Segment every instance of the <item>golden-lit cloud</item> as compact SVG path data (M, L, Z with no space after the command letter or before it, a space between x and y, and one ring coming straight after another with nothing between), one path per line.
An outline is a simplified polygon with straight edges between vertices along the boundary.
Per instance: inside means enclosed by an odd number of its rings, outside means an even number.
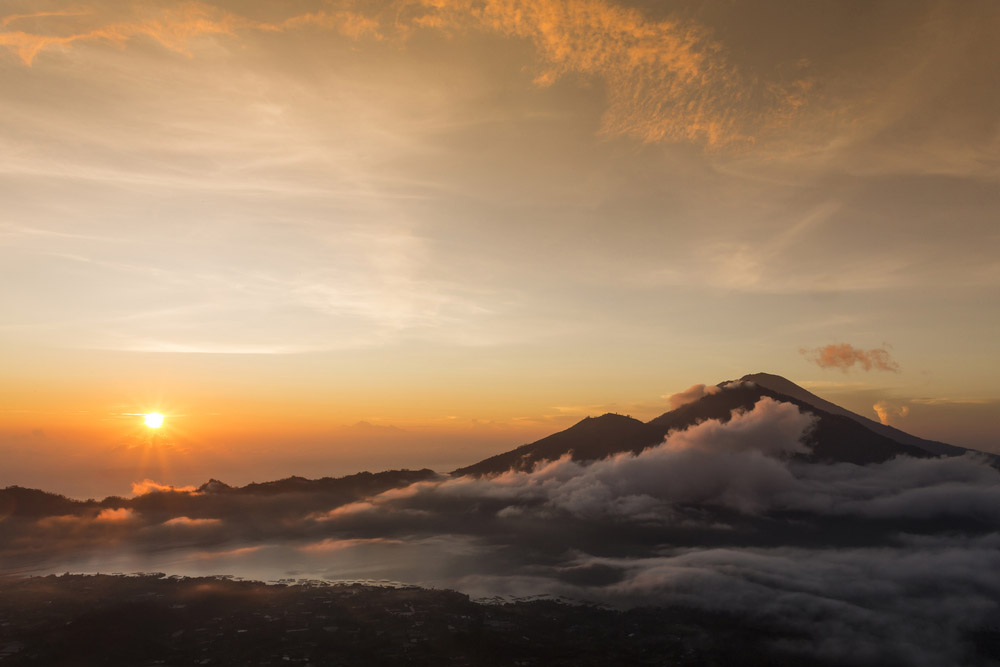
M236 556L241 556L254 553L264 548L263 545L257 545L253 546L241 547L227 550L215 551L205 551L193 553L193 558L199 560L210 560L218 558L224 558Z
M839 343L809 350L804 349L800 351L808 359L822 368L838 368L845 372L856 366L866 371L877 370L896 372L900 370L899 364L892 359L886 347L863 350L846 343Z
M244 31L284 32L307 27L334 32L349 39L382 38L389 31L404 41L416 28L448 32L488 31L533 44L537 57L534 84L545 87L571 75L595 78L604 85L607 104L601 129L604 134L631 136L644 142L693 141L711 147L753 143L761 132L785 123L806 103L807 81L763 81L740 70L727 56L725 48L705 27L686 19L652 20L636 9L619 6L605 0L490 0L484 3L467 0L398 0L370 15L342 8L297 14L271 22L257 21L198 1L161 5L155 9L143 4L124 5L113 12L85 11L46 12L29 15L10 15L0 20L0 43L29 66L43 50L68 47L76 43L102 41L120 48L140 36L151 39L168 49L191 56L190 45L197 37L221 35L233 37ZM75 31L17 30L19 18L81 17Z
M87 15L89 11L58 10L60 11L45 11L21 14L15 14L9 15L0 19L0 27L5 28L14 23L28 19L34 19L52 17L66 17Z
M276 23L258 22L201 2L163 3L157 7L138 3L124 4L113 11L56 11L10 15L0 19L0 27L7 29L0 33L0 44L18 56L25 65L31 66L40 52L52 48L67 47L80 42L105 42L122 49L132 40L143 37L151 39L169 50L192 56L188 46L198 37L216 35L234 36L241 30L280 32L307 26L330 30L354 39L366 36L380 38L377 21L349 11L317 12L293 16ZM72 30L64 33L44 31L32 32L11 28L26 19L43 19L57 17L83 17Z
M488 0L484 3L471 0L421 0L428 13L416 19L417 25L452 30L473 27L490 30L511 37L529 40L537 50L542 68L534 82L544 87L567 75L596 76L605 83L608 105L601 128L606 134L631 136L646 142L689 140L700 142L710 147L753 142L760 130L786 122L805 102L809 84L804 79L786 84L753 80L727 59L724 46L705 28L691 21L676 19L650 20L640 11L601 0Z
M213 518L192 518L185 516L177 516L166 521L161 525L175 527L216 527L221 524L221 520Z
M101 41L121 48L137 37L149 37L170 50L191 55L186 48L193 38L204 35L232 34L242 21L234 15L197 2L187 2L154 10L132 6L133 19L108 21L102 12L49 12L32 15L9 16L1 21L6 29L18 19L31 17L36 18L59 16L82 16L90 19L75 27L84 29L67 34L39 33L14 30L0 33L0 44L16 54L29 67L41 51L53 47L66 47L78 42Z
M135 518L135 513L132 509L126 508L120 508L112 509L108 508L102 510L97 514L96 519L98 521L108 521L112 522L129 521Z
M305 545L299 548L301 551L309 553L322 553L340 551L360 546L375 545L397 544L401 545L405 543L401 540L384 538L355 538L341 539L327 538L317 542Z
M320 29L332 30L344 36L354 39L369 37L382 40L383 35L380 29L380 22L375 18L365 16L361 14L348 11L339 11L333 12L319 11L291 17L277 24L270 24L260 23L253 26L259 29L271 31L284 31L309 26Z
M314 517L317 521L334 520L346 516L359 514L373 511L375 507L371 502L365 501L357 501L340 506L320 515Z
M197 489L192 486L185 486L179 487L162 484L150 479L144 479L142 482L132 482L132 493L135 495L143 495L153 492L193 492Z
M934 406L943 405L989 405L992 401L984 399L956 398L946 397L935 397L931 398L915 398L909 401L916 404Z
M910 412L909 406L894 406L886 401L882 400L873 405L873 409L876 413L880 421L884 425L888 425L897 418L906 418Z

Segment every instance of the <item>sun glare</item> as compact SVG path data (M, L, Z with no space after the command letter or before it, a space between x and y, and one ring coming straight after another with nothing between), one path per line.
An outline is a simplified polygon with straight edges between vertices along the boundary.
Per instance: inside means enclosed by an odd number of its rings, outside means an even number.
M154 429L160 428L163 424L164 418L162 414L154 412L144 415L144 422L147 427Z

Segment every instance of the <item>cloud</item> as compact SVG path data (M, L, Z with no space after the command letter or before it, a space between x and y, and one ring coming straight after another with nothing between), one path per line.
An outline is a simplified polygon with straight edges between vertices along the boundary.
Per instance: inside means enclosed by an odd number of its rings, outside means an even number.
M105 42L121 48L140 37L152 39L167 49L190 56L193 40L207 36L239 37L244 32L283 32L310 28L333 32L350 39L383 39L389 31L404 40L417 29L452 32L487 31L532 43L538 56L534 84L546 87L567 76L585 76L602 82L608 99L600 130L605 134L630 136L645 142L696 142L711 148L753 144L759 136L787 124L806 103L810 85L807 80L767 79L745 73L728 60L725 49L704 26L686 18L649 19L639 10L616 5L604 0L489 0L484 3L467 0L396 0L385 7L367 7L364 14L344 8L296 14L270 22L257 21L203 2L181 2L159 5L156 10L136 2L93 12L45 12L29 15L10 15L0 20L0 26L8 28L24 17L47 18L80 16L73 30L0 31L0 43L30 67L42 51L70 47L83 42Z
M276 25L258 24L258 28L264 30L283 31L308 26L331 30L355 40L367 37L382 39L383 35L380 30L380 23L377 19L348 11L339 11L333 12L319 11L291 17Z
M593 76L604 82L609 103L601 128L607 134L633 136L645 142L694 141L712 147L754 142L757 134L787 122L807 101L808 81L759 81L745 75L727 59L724 47L704 27L692 21L675 18L651 21L641 11L599 0L488 0L484 3L467 0L427 0L409 4L422 5L426 12L414 21L419 26L450 30L479 28L530 41L535 46L541 65L534 82L545 87L568 75Z
M154 492L178 492L191 493L197 490L194 486L187 486L179 487L162 484L147 478L140 482L132 482L132 493L135 495L142 495Z
M21 14L15 14L9 15L0 19L0 27L6 28L13 23L28 19L32 19L52 17L62 17L85 16L91 12L82 10L80 11L45 11Z
M132 5L132 10L138 15L131 20L107 20L102 12L52 12L16 17L7 16L3 21L5 28L15 18L57 16L92 16L94 27L70 34L48 34L11 31L0 33L0 46L5 46L19 57L25 65L31 66L40 51L54 47L68 47L79 42L95 41L108 43L121 47L137 37L149 37L170 50L190 55L186 48L192 39L205 35L232 35L241 21L234 15L197 2L185 2L153 10L142 11L138 5Z
M235 36L241 31L283 32L309 26L330 30L353 39L368 37L380 38L377 21L349 11L315 12L296 15L275 23L255 21L202 2L175 2L161 5L155 9L143 3L125 3L100 11L56 11L9 15L0 19L0 27L7 28L25 19L39 19L61 17L86 17L74 27L78 30L62 34L8 30L0 33L0 45L15 53L25 65L31 66L40 52L54 48L67 48L82 42L104 42L122 48L135 39L145 37L172 51L191 56L190 45L197 38L205 36Z
M672 410L696 401L705 396L717 393L721 390L719 387L712 385L696 384L681 392L670 395L666 397L669 405Z
M101 521L130 521L135 518L135 514L133 510L126 508L120 508L112 509L108 508L100 511L94 520Z
M395 540L378 538L366 539L334 539L328 538L321 541L305 545L299 548L304 552L319 553L327 553L340 551L357 547L375 544L381 545L392 544L403 544L404 542L400 540Z
M884 371L899 372L900 368L898 363L891 359L890 355L885 345L881 348L875 348L867 351L856 348L846 342L809 350L805 349L799 351L808 359L822 368L838 368L845 372L849 369L857 366L867 371L874 369Z
M889 425L891 420L895 418L904 418L909 415L910 410L908 406L893 406L888 402L884 400L880 400L872 406L879 418L880 422L884 425Z
M186 527L217 527L222 522L218 519L195 519L185 516L179 516L166 521L161 524L165 526Z
M592 582L566 580L555 575L496 578L482 583L503 585L511 596L542 592L574 598L584 596L593 601L619 606L670 604L755 620L766 627L783 629L786 637L773 646L813 662L849 665L896 664L927 666L946 664L979 664L970 656L965 634L997 612L1000 577L991 563L995 558L996 537L986 537L961 544L941 539L874 549L742 548L670 549L649 558L602 558L580 553L569 568L602 569L607 578Z
M987 405L992 401L984 399L957 398L943 397L935 397L933 398L916 398L910 399L910 403L933 406L942 405Z

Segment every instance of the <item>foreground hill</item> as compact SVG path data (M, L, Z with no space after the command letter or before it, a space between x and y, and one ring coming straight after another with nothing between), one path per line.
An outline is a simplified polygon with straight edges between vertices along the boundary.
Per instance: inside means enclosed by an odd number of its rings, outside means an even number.
M576 460L597 460L622 452L636 453L661 442L670 431L683 430L710 418L727 423L734 411L749 411L762 397L793 404L816 417L816 424L807 441L812 453L798 458L814 462L844 462L862 465L883 462L900 455L923 458L941 455L959 455L968 450L943 443L924 440L865 418L818 397L780 376L760 373L717 385L720 390L645 422L613 413L586 419L564 431L454 471L453 475L492 475L511 470L528 470L539 461L556 459L569 453Z
M747 615L674 606L622 611L546 600L485 604L453 591L305 582L293 585L274 585L212 577L185 579L155 574L129 577L68 575L26 579L0 578L0 659L6 665L286 665L290 664L383 665L711 665L831 665L780 649L777 643L798 638L797 630Z

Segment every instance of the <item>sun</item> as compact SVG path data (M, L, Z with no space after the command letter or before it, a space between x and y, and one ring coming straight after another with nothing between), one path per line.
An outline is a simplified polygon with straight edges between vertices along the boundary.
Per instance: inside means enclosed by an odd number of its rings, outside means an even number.
M160 413L152 412L144 415L144 422L147 427L154 429L160 428L163 424L164 420L164 416Z

